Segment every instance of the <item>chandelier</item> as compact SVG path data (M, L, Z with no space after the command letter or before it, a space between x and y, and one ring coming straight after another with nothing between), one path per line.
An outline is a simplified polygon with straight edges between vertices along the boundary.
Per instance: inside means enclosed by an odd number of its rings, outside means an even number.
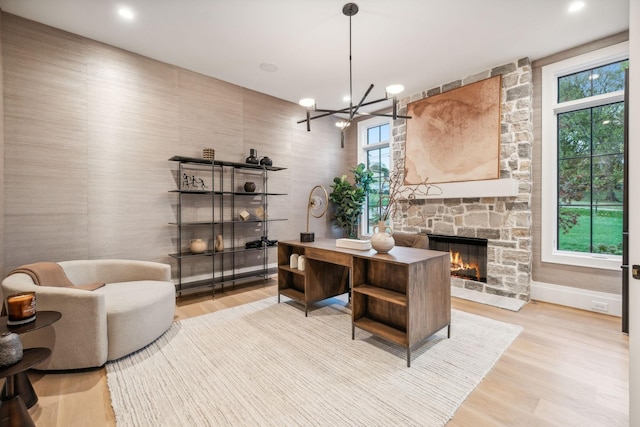
M385 88L385 97L371 101L366 101L366 98L374 87L372 83L368 88L357 105L353 105L352 51L352 39L351 20L352 16L356 15L359 9L355 3L346 3L342 10L344 15L349 17L349 106L344 108L334 110L317 108L315 99L309 98L304 98L299 101L299 104L307 108L306 114L306 118L298 121L298 124L306 122L307 131L311 130L310 125L311 121L320 118L330 116L336 116L342 119L335 124L342 129L341 147L344 148L344 134L345 130L351 123L356 116L366 115L371 116L392 117L394 120L398 118L408 119L412 116L398 115L398 112L396 95L402 92L405 88L400 84L393 84ZM390 114L386 113L367 113L360 111L361 107L370 106L382 102L389 101L390 98L392 102L392 111Z

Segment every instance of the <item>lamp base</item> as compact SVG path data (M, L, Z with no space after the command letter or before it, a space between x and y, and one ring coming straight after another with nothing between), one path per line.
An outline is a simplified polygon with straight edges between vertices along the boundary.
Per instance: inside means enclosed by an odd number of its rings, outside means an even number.
M300 241L303 242L314 242L315 236L316 235L312 232L301 232L300 235Z

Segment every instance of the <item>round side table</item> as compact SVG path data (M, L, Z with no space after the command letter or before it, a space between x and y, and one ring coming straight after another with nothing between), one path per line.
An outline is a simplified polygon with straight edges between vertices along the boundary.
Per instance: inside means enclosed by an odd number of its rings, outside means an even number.
M47 348L38 348L24 349L23 358L15 364L0 368L0 378L6 378L5 386L0 404L0 427L13 427L15 426L36 427L28 412L27 407L20 394L16 393L15 380L18 375L25 374L25 371L42 362L51 355L51 350Z
M13 389L9 394L8 385L8 380L5 384L0 394L0 400L4 401L11 398L16 395L19 395L27 408L31 408L37 402L38 398L27 375L26 370L45 360L46 356L43 359L19 372L12 375ZM9 331L17 334L21 334L36 330L49 325L55 322L61 318L61 313L56 311L37 311L35 320L26 324L14 326L6 325L7 317L0 317L0 334ZM21 361L0 370L4 370L20 364ZM50 350L47 357L51 354Z

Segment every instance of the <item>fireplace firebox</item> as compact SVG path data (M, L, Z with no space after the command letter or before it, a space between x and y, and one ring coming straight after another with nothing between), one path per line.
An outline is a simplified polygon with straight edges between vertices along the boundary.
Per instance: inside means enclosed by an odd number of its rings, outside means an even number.
M429 249L449 252L451 261L451 275L462 278L486 283L487 259L487 239L439 235L429 234Z

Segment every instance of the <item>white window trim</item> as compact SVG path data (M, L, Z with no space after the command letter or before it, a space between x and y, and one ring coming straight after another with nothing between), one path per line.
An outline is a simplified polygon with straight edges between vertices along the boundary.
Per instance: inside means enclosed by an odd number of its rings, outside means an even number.
M579 105L583 108L589 107L605 98L610 102L618 102L624 99L623 91L605 95L600 95L580 100L562 103L557 103L557 79L562 76L622 60L627 59L629 55L629 46L628 41L542 67L542 176L541 257L542 262L546 262L579 266L612 270L620 270L621 262L621 256L601 254L592 254L557 250L555 242L557 241L557 139L557 115Z
M357 147L358 145L357 156L357 164L363 163L366 164L367 160L366 154L368 150L389 147L389 155L390 167L393 167L393 154L391 148L391 142L393 139L393 122L392 118L381 116L375 116L375 117L357 122L358 128ZM389 142L382 142L380 143L367 145L367 129L387 123L389 124L390 136ZM371 236L368 232L365 220L360 222L360 232L362 236ZM366 219L365 207L363 207L362 218Z

